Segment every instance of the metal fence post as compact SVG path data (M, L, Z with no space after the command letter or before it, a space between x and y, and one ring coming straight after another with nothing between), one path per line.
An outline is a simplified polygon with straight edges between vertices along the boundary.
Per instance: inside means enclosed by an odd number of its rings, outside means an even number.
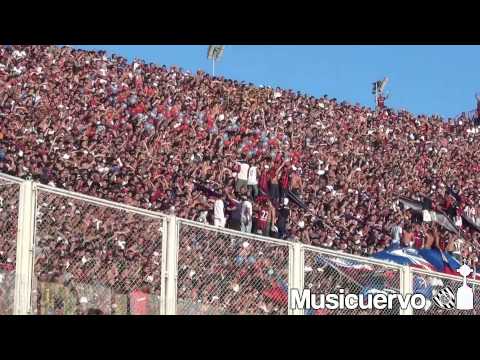
M304 315L304 309L292 309L292 300L291 289L297 289L301 291L304 289L304 255L302 245L299 243L295 243L289 247L289 263L288 286L288 315Z
M32 278L33 274L34 228L35 230L35 192L32 180L30 180L23 182L20 186L18 225L17 237L16 260L15 287L14 300L14 315L26 315L31 313Z
M400 273L400 289L401 295L405 297L407 293L408 294L413 294L413 277L411 268L408 266L403 266ZM408 306L406 310L400 309L400 315L413 315L413 310L411 306Z
M167 250L168 236L167 238L168 230L168 224L166 216L162 221L161 235L162 235L162 247L161 270L161 286L160 309L160 314L165 316L166 310L166 284L167 262Z
M179 228L176 216L168 216L167 223L167 234L166 239L167 243L166 246L167 250L166 257L166 278L165 301L165 315L176 315L177 293L177 265L178 255L179 233Z

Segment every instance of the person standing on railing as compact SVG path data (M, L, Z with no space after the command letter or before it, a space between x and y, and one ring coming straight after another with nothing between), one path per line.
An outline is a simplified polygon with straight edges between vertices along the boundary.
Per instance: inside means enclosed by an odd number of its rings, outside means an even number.
M239 171L238 172L235 186L235 190L240 193L241 188L248 185L249 166L243 158L241 162L237 162L237 166L239 167Z
M251 233L252 227L252 214L253 208L252 210L251 196L247 195L242 195L241 212L241 230L242 232Z
M258 195L259 191L258 189L257 170L256 162L254 160L248 170L248 177L247 184L249 192L252 196L253 200L255 200Z
M393 226L391 231L392 239L392 244L397 245L401 244L400 243L403 231L401 225L396 224L398 225Z
M223 199L219 197L215 200L214 205L214 226L222 227L223 228L226 224L226 220L224 212L224 203Z

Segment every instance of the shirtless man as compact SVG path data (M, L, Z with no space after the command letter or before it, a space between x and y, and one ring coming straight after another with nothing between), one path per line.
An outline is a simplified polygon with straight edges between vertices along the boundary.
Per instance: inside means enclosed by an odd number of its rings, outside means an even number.
M289 161L284 161L276 171L273 167L270 171L269 174L270 179L269 194L272 202L276 204L278 203L280 198L279 179L281 172L284 167L288 162Z
M295 169L292 175L291 182L291 190L295 195L300 196L303 190L303 183L301 178L299 174L298 175L298 170Z
M408 225L404 227L404 230L402 234L402 242L403 246L408 247L413 247L414 241L414 235L412 227L409 225Z

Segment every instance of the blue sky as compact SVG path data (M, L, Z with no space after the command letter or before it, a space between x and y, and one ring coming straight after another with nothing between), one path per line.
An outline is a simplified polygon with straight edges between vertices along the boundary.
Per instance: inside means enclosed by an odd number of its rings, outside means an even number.
M386 89L392 95L387 104L394 108L404 108L416 114L438 114L444 117L453 117L464 111L473 110L476 106L474 94L480 91L480 72L478 66L480 55L480 46L367 46L363 45L353 46L314 45L316 46L227 45L222 61L216 64L215 74L260 85L286 88L319 97L326 94L331 98L372 106L374 101L371 92L371 83L386 76L391 79ZM176 65L193 72L199 69L212 72L212 63L206 58L207 46L126 45L122 46L98 45L93 46L82 45L76 47L87 49L103 49L110 53L121 55L130 60L136 57L161 65Z

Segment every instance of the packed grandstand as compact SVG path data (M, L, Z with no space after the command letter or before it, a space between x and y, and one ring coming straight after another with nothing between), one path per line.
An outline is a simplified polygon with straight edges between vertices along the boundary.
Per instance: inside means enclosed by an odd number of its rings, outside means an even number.
M374 109L324 97L316 98L280 88L261 87L209 75L202 71L192 74L180 68L147 64L138 59L130 63L124 58L99 51L87 51L55 46L1 46L0 54L0 172L61 188L221 227L367 256L380 252L394 243L418 249L438 248L476 265L478 261L479 235L476 217L480 212L478 127L468 119L444 119L434 116L415 115L383 106ZM86 209L80 221L69 218L82 204L55 204L54 213L39 229L47 243L56 221L58 234L69 233L79 241L54 245L49 251L76 253L75 270L85 279L85 273L94 274L104 265L94 262L85 271L83 258L97 258L109 264L105 277L111 285L129 277L111 260L120 254L129 261L142 263L142 278L152 278L139 286L153 293L159 290L154 281L159 275L154 265L159 249L145 239L156 222L145 225L132 218L127 221L130 236L124 238L114 218L105 218L102 227L98 227L99 215ZM46 272L37 275L44 278L61 276L67 258L43 256ZM0 263L13 263L15 252L3 233ZM82 244L82 233L101 232L104 242ZM284 313L287 309L265 299L265 312ZM288 254L277 249L269 256L285 266ZM229 255L249 261L248 244ZM207 288L195 290L196 296L211 296ZM107 240L114 236L123 246L112 245ZM48 208L55 200L47 197L41 201ZM248 293L262 293L266 287L259 286ZM230 303L230 311L235 312L235 303Z

